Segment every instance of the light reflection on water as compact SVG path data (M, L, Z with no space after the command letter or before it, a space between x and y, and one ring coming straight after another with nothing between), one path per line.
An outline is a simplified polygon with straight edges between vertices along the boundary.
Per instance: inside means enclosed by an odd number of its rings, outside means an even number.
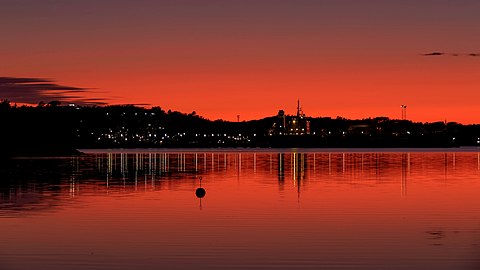
M0 269L294 269L476 269L480 267L480 154L471 152L299 152L291 151L227 152L223 151L193 152L110 152L71 158L9 160L0 165L0 225L3 235L0 245ZM200 185L199 176L207 195L199 200L194 192Z

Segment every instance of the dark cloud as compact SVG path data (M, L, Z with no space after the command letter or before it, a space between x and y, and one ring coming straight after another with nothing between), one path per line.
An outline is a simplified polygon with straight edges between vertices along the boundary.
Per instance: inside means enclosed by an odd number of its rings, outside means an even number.
M6 99L16 103L24 103L35 104L41 101L48 102L53 100L57 100L63 103L75 103L85 105L102 105L106 104L104 98L97 98L93 99L89 98L85 98L82 94L90 91L93 89L59 85L50 79L36 78L0 77L0 99Z
M430 53L425 53L420 55L425 56L460 56L468 56L475 57L480 56L480 53L452 53L436 52L432 52Z
M424 56L442 56L446 54L442 52L433 52L429 53L421 54Z

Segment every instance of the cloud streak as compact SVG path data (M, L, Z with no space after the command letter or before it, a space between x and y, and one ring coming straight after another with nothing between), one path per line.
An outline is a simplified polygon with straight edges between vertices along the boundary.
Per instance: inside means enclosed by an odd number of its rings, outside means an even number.
M424 56L442 56L446 54L442 52L430 52L432 53L427 53L421 54Z
M480 56L480 53L454 53L436 52L432 52L428 53L424 53L420 55L425 56L463 56L476 57Z
M85 98L83 94L92 90L93 89L60 85L49 79L39 78L0 77L0 99L7 99L13 102L20 103L36 104L41 101L48 102L53 100L57 100L64 103L74 103L82 105L105 105L105 98Z

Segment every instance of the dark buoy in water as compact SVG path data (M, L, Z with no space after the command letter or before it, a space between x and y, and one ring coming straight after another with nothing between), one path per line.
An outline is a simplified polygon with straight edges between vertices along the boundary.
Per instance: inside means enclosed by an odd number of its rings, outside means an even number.
M204 188L203 188L200 187L196 189L195 193L197 198L203 198L206 194L206 192Z
M197 188L195 192L196 197L200 199L199 200L200 205L199 206L201 211L202 209L202 198L205 197L206 193L206 191L203 187L202 189L202 182L201 184L202 178L203 177L199 177L200 187Z
M203 188L201 186L202 177L199 177L200 185L200 187L196 189L195 193L196 197L201 199L202 198L206 195L206 190Z

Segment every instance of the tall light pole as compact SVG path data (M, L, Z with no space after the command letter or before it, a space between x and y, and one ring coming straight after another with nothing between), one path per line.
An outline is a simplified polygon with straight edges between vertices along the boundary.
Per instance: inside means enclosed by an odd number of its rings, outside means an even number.
M401 106L402 114L402 120L406 120L407 116L407 110L406 112L407 106L405 105L401 105L400 108Z

